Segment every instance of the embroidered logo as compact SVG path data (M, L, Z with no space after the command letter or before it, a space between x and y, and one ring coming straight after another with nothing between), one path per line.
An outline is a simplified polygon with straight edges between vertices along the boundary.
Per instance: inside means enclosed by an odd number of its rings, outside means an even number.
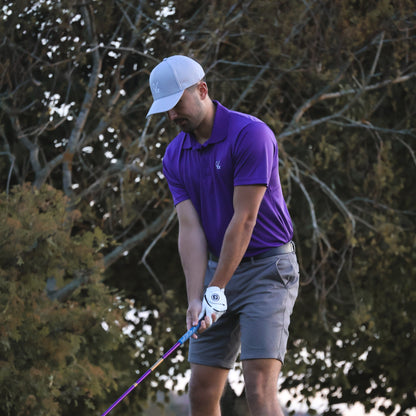
M217 170L220 170L221 168L221 162L222 161L218 160L215 162L215 166Z
M154 93L158 94L159 93L160 93L159 81L156 81L152 83L152 85Z

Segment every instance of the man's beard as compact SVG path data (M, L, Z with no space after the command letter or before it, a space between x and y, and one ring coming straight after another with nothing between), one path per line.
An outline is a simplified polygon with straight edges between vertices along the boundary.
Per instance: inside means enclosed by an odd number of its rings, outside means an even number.
M190 133L193 132L194 128L194 127L189 121L189 120L182 118L183 119L179 119L175 120L175 123L182 131L186 133Z

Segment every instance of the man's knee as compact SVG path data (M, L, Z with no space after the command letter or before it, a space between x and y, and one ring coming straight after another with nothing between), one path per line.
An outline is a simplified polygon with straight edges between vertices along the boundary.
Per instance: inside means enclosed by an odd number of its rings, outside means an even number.
M246 382L245 391L248 406L252 415L264 415L283 416L282 410L279 403L277 392L277 383L265 383L261 382L257 383L253 381Z
M265 383L258 383L254 382L245 382L245 392L248 403L262 403L269 400L273 397L277 397L277 386L264 384Z
M243 362L243 367L245 383L245 392L248 402L255 403L261 403L268 400L273 397L277 397L277 382L281 367L281 363L276 360L252 360Z

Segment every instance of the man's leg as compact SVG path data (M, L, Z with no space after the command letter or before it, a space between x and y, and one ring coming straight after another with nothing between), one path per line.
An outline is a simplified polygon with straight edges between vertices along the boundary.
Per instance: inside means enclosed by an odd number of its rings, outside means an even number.
M190 412L190 416L221 416L220 401L228 375L229 370L221 368L207 366L195 364L191 364L191 377L189 385Z
M250 411L253 416L284 416L277 397L277 384L282 364L279 360L271 359L253 359L243 361L243 371L245 383L245 391L248 404Z

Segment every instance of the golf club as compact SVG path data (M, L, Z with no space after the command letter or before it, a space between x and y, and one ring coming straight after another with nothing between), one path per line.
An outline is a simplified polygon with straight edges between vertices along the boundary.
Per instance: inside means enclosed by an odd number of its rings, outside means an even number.
M114 407L119 403L136 387L160 364L174 351L181 345L189 339L199 328L201 324L201 321L199 321L198 324L189 329L161 358L151 367L132 385L100 416L105 416L109 414Z

